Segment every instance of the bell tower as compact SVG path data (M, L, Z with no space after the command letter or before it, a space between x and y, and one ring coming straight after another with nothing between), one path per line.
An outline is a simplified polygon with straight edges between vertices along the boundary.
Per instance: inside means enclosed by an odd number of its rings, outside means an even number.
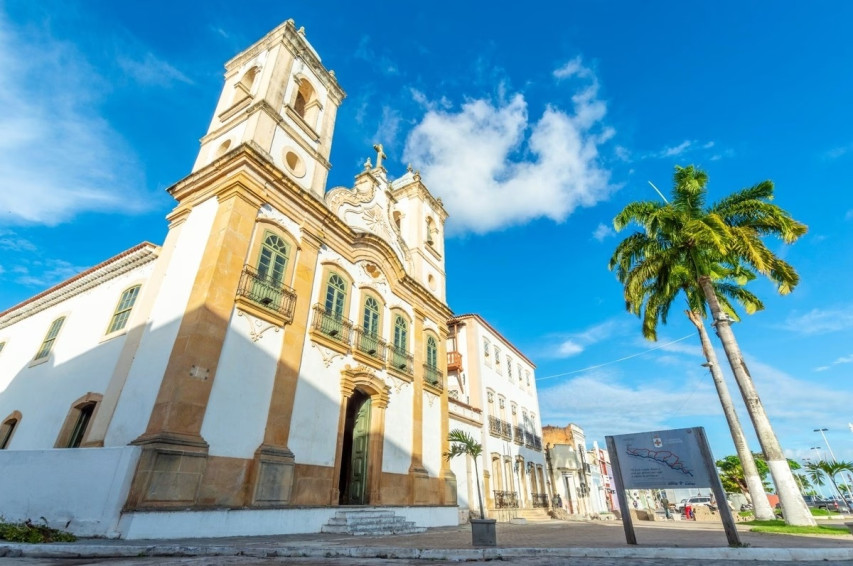
M226 63L225 84L207 133L201 140L201 147L192 172L203 168L242 144L248 144L265 155L300 186L322 199L330 165L329 159L337 109L345 96L333 72L324 67L317 53L305 37L304 27L297 29L290 18L255 44Z

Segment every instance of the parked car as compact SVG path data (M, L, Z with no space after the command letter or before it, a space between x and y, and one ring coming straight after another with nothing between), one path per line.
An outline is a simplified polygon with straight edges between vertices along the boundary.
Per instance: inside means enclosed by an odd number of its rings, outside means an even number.
M682 501L677 507L677 511L683 512L685 506L698 507L696 506L702 505L711 506L711 500L710 496L695 496Z
M841 513L845 513L851 511L847 504L842 498L827 500L826 505L827 510Z

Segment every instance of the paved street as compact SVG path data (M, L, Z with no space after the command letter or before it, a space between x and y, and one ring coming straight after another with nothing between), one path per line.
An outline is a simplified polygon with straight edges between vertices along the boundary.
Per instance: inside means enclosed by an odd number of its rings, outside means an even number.
M842 531L836 536L800 536L751 533L742 525L739 533L745 548L728 548L722 526L714 522L641 522L635 526L639 545L626 545L621 521L576 522L548 521L518 525L503 523L497 525L498 547L486 549L472 548L470 526L431 529L423 534L376 537L358 537L324 534L151 541L132 541L97 539L62 545L0 545L0 566L14 566L151 565L219 566L291 564L296 565L358 565L445 564L499 562L535 566L570 564L637 566L697 562L704 566L744 563L758 566L795 561L799 564L850 564L853 560L853 536Z

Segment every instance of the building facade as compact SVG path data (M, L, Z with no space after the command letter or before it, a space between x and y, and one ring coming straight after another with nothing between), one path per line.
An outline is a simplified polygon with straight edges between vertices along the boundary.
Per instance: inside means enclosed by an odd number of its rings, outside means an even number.
M395 181L388 178L381 146L356 177L354 186L325 190L335 118L345 92L291 19L226 64L225 85L190 175L168 189L176 201L163 246L141 245L0 314L0 441L0 473L22 489L0 495L0 509L7 519L42 516L77 533L134 538L315 532L343 505L391 506L423 527L456 523L456 482L447 460L448 402L445 370L448 309L445 298L443 229L447 213L411 169Z
M535 381L535 365L478 314L454 316L448 323L447 356L450 428L465 430L483 445L483 455L479 480L485 507L492 518L507 520L539 509L543 517L549 506L550 487L546 478L538 398ZM457 482L459 503L463 514L478 509L473 461L458 458L451 463Z

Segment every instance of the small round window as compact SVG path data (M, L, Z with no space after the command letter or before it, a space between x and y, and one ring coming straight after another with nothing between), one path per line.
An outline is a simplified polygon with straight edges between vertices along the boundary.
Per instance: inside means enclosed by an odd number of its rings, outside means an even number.
M284 157L285 164L289 171L296 177L303 177L306 172L305 166L302 160L293 150L285 150Z

